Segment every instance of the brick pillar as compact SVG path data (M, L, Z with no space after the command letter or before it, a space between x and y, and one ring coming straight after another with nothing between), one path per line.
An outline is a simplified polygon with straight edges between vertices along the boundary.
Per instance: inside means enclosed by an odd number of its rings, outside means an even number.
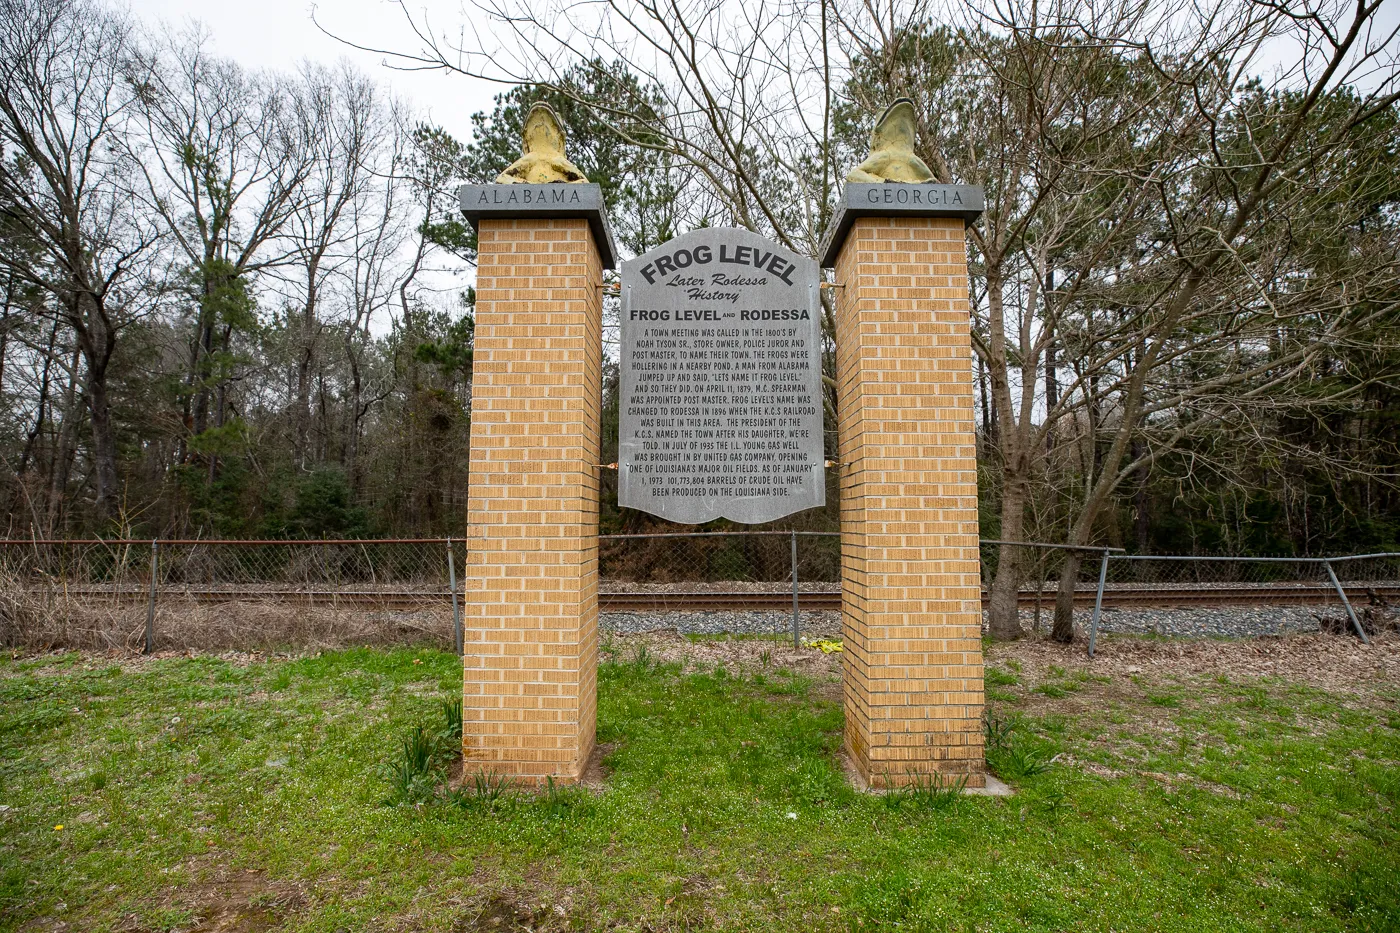
M849 754L870 786L897 786L930 776L943 783L966 775L968 787L984 787L982 713L984 703L972 360L964 218L943 216L858 216L843 229L844 240L834 243L837 290L836 327L842 544L845 740Z
M478 224L479 246L471 428L465 616L463 739L467 772L488 771L528 784L579 779L593 748L596 718L598 488L602 261L587 218L490 219L484 214Z

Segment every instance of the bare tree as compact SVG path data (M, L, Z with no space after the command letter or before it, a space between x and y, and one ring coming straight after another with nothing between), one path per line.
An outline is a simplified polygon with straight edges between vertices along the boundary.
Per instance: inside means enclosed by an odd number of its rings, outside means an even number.
M350 234L345 255L337 262L334 274L344 317L339 322L348 374L342 460L353 491L360 488L360 445L366 419L372 408L384 399L393 386L392 373L375 366L372 357L375 320L386 323L396 300L401 301L422 264L426 238L413 227L414 189L405 181L413 149L406 113L396 106L381 106L375 103L370 145L364 155L364 169L369 179L350 205L348 220ZM409 262L405 255L411 247L415 254Z
M117 451L107 375L123 329L144 313L157 290L141 280L144 263L159 232L142 217L125 181L136 170L119 145L131 113L131 98L122 74L132 39L129 22L101 7L58 0L5 0L0 7L0 205L7 228L25 228L39 248L37 254L6 248L4 258L8 273L53 295L52 311L73 333L82 358L92 437L91 455L95 513L102 519L112 514L118 490Z
M1077 4L1014 5L1007 16L1028 15L1017 31L992 31L975 22L960 30L932 26L923 7L864 18L843 14L842 27L853 52L852 80L847 85L857 113L876 111L882 100L908 95L921 103L920 143L941 181L981 184L988 193L988 210L968 234L976 280L974 343L989 389L984 413L991 424L999 474L999 538L1025 541L1025 522L1035 476L1044 461L1053 424L1073 410L1077 395L1042 408L1037 379L1066 297L1047 294L1056 264L1068 262L1071 250L1092 276L1115 243L1133 235L1144 213L1144 189L1116 182L1124 170L1150 178L1190 129L1182 126L1182 89L1145 80L1119 53L1123 38L1141 25L1134 7L1117 6L1098 21L1104 35L1089 40L1076 23ZM1001 549L992 588L990 627L995 638L1019 637L1018 599L1024 551L1008 544Z
M195 311L181 406L188 433L195 436L224 423L227 358L234 329L252 324L247 297L250 275L287 259L285 245L278 240L299 202L311 165L311 127L294 119L284 80L247 73L233 62L214 57L209 50L209 35L194 25L179 34L165 31L156 47L132 63L129 69L141 116L126 141L145 184L138 189L144 209L162 222L188 271ZM186 437L180 438L180 460L186 460ZM209 472L212 480L217 457L209 456Z
M1350 4L1249 5L1248 12L1262 17L1270 36L1286 35L1304 49L1300 61L1265 87L1247 85L1250 59L1242 49L1234 60L1202 62L1192 75L1194 87L1218 87L1218 106L1196 92L1191 98L1204 133L1180 172L1148 183L1160 205L1161 231L1122 280L1141 296L1124 318L1130 329L1111 326L1121 367L1100 374L1114 396L1114 422L1098 467L1087 477L1081 506L1067 536L1073 545L1088 541L1098 518L1120 486L1196 430L1282 398L1284 388L1304 384L1311 368L1395 307L1394 239L1379 246L1386 261L1377 268L1375 239L1356 236L1375 207L1375 198L1355 189L1379 146L1394 147L1400 138L1392 110L1400 100L1400 76L1395 67L1397 31L1377 24L1378 2ZM1073 592L1079 562L1072 554L1062 570L1054 636L1071 640ZM1297 224L1313 226L1313 241L1333 243L1350 256L1340 263L1320 264L1316 251L1298 247ZM1136 48L1161 80L1180 80L1162 50L1144 42ZM1147 440L1136 457L1129 456L1138 437Z
M284 275L296 288L297 339L292 407L293 443L303 464L319 457L311 445L312 405L316 359L324 322L318 314L325 285L342 253L349 250L355 236L351 219L355 207L372 181L368 159L385 124L375 88L368 80L344 64L334 71L310 65L303 67L296 96L296 113L310 146L310 167L301 186L301 194L283 235L294 262Z
M1188 10L1112 2L1094 6L1009 2L991 19L957 31L928 28L925 10L904 11L909 19L842 20L856 53L851 89L868 109L881 97L907 95L926 102L922 146L943 179L983 184L989 208L968 236L983 289L976 297L975 348L989 377L988 417L993 422L1000 477L1000 537L1021 541L1035 483L1053 452L1057 424L1068 419L1092 439L1069 543L1084 545L1107 498L1122 480L1254 397L1267 394L1368 316L1342 315L1330 327L1295 330L1310 335L1263 364L1250 353L1260 335L1277 326L1278 307L1244 301L1239 291L1201 303L1199 283L1184 307L1162 299L1195 276L1208 283L1195 261L1220 262L1228 252L1205 247L1193 258L1169 253L1176 240L1209 244L1220 229L1219 190L1201 199L1202 169L1248 173L1249 164L1231 165L1219 138L1249 103L1249 86L1261 44L1295 28L1292 19L1272 4L1224 3ZM991 624L995 637L1018 637L1017 596L1022 576L1020 548L1003 547L992 589ZM1210 379L1183 382L1175 375L1184 360L1213 359ZM1072 553L1063 568L1059 636L1078 561ZM1073 378L1061 388L1049 350L1062 345ZM1230 284L1266 282L1277 270L1235 271ZM1143 452L1123 468L1122 455L1135 442ZM1165 431L1163 413L1190 411ZM1252 227L1235 228L1233 254ZM1150 444L1143 440L1146 420L1155 429ZM1051 392L1037 392L1042 369ZM1373 98L1381 113L1391 99ZM1114 440L1099 446L1106 429Z
M400 4L421 45L415 50L379 50L400 68L453 71L510 86L531 85L568 97L592 111L628 144L673 156L690 185L676 197L689 207L688 221L733 224L764 233L805 252L815 252L832 199L835 177L826 155L830 141L830 73L825 5L772 4L739 8L735 17L720 0L683 5L672 0L610 0L588 13L579 7L489 1L475 5L476 19L494 26L452 41L438 35L429 19ZM577 81L578 68L590 69L594 81ZM357 48L373 48L371 43L338 37ZM627 75L644 76L643 82L627 81Z

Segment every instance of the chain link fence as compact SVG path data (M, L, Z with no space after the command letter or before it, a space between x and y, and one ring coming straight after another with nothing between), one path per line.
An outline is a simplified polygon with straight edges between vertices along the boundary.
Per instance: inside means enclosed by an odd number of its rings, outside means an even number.
M791 581L795 575L803 589L840 592L840 535L835 532L783 531L677 533L600 536L599 571L605 590L616 592L653 588L678 587L687 591L700 587L714 590L750 588Z
M455 579L465 560L465 543L459 539L412 539L293 541L154 540L69 540L0 541L0 641L7 645L88 647L151 651L192 647L233 650L291 645L397 644L421 640L460 646L460 598Z
M0 540L0 644L33 648L78 647L155 651L188 648L238 650L294 645L396 644L424 641L461 648L460 576L466 564L465 541L433 538L325 541L101 540ZM812 612L835 612L840 606L840 539L835 532L750 531L599 536L600 608L605 614L727 610L763 614L766 621L753 631L797 639ZM1373 607L1400 603L1400 554L1388 553L1326 559L1127 555L1112 549L1079 549L1074 597L1092 648L1104 610L1139 607L1330 606L1364 639ZM1038 630L1053 609L1067 551L1062 545L982 541L984 598L1004 553L1015 553L1022 579L1018 600L1024 622Z
M1334 605L1344 612L1347 624L1357 637L1369 644L1368 630L1395 624L1389 609L1391 601L1400 602L1400 553L1390 552L1321 558L1190 555L1131 555L1105 551L1101 557L1094 610L1089 630L1088 653L1092 657L1105 601L1116 604L1182 604L1208 607L1251 605ZM1363 607L1360 615L1355 605L1360 601Z

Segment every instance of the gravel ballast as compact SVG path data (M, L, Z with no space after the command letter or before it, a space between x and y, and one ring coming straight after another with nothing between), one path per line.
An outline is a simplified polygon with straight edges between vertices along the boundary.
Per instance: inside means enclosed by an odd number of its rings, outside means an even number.
M773 635L791 638L793 613L768 610L753 611L645 612L600 613L600 628L620 634L634 634L662 630L673 630L683 635ZM839 610L801 610L800 615L800 631L803 638L839 636L841 624Z
M1109 633L1192 638L1242 638L1302 634L1320 631L1322 618L1345 618L1341 606L1277 606L1174 609L1105 609L1100 618L1099 633ZM755 611L644 612L602 612L599 625L605 630L625 634L672 629L683 635L791 635L792 613L759 609ZM840 612L830 610L800 612L801 635L805 637L834 637L840 635ZM1075 612L1076 628L1087 634L1093 612L1087 608ZM1040 614L1041 631L1048 630L1054 615L1049 607ZM1035 624L1034 610L1021 612L1023 626L1030 632Z

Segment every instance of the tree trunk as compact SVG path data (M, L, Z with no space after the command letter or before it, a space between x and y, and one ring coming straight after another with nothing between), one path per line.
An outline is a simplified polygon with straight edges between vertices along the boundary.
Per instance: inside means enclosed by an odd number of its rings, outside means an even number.
M1074 637L1073 619L1074 605L1074 592L1080 569L1083 551L1067 551L1060 577L1056 600L1054 622L1051 634L1053 640L1067 644L1072 642Z
M36 415L33 425L27 435L25 444L16 468L16 476L22 479L27 469L47 416L48 401L51 381L51 370L56 341L56 336L59 325L54 323L49 336L42 369Z
M983 360L979 355L977 359L978 367L978 382L981 400L982 418L982 435L981 440L985 448L990 445L992 436L992 410L988 394L986 368Z
M1002 466L1002 481L1000 538L1007 541L1023 541L1025 510L1029 493L1029 461L1016 406L1012 403L1007 373L1004 328L1003 282L999 264L988 259L986 292L989 310L989 335L988 348L991 358L987 367L991 388L992 419ZM1021 577L1022 548L1003 545L999 557L997 572L993 581L989 609L989 633L997 640L1019 639L1023 633L1019 622L1018 599Z
M1024 635L1019 618L1019 591L1022 575L1023 548L1009 545L1001 545L999 551L998 567L991 588L989 606L989 634L997 641L1016 640ZM1009 467L1004 473L1001 514L1001 539L1008 541L1021 541L1024 534L1024 515L1028 486L1024 476L1017 476Z
M363 381L359 358L351 341L347 341L346 351L351 375L351 386L348 423L346 429L344 460L348 483L353 496L358 497L361 491L359 464L359 443L363 414Z
M1044 299L1044 315L1046 320L1047 336L1045 347L1045 368L1044 379L1047 422L1045 432L1047 453L1053 452L1055 441L1054 427L1050 414L1059 403L1059 393L1055 339L1050 303L1055 287L1055 278L1053 269L1047 273L1047 287Z
M83 324L76 332L78 346L83 356L86 370L85 390L89 411L93 443L91 452L95 518L102 524L110 518L115 508L117 492L116 444L106 377L107 370L115 350L116 336L100 300L91 291L75 295L74 320Z
M1085 500L1068 536L1068 545L1083 545L1089 541L1099 513L1125 477L1121 465L1124 456L1128 451L1141 413L1144 371L1134 374L1125 395L1122 418L1111 443L1102 455L1101 471L1093 474ZM1052 638L1067 643L1073 640L1073 590L1078 578L1082 552L1068 552L1060 580Z
M306 465L309 450L308 439L311 420L311 372L314 359L314 336L317 295L316 277L319 257L314 257L310 263L307 274L307 292L301 318L301 345L297 363L296 380L296 411L294 415L295 432L294 441L298 461L302 466Z
M192 419L192 434L197 435L202 433L207 429L210 403L210 378L212 374L211 358L212 354L213 326L207 321L202 320L197 338L195 371L197 384Z
M1147 554L1150 549L1150 506L1147 493L1148 479L1148 471L1144 470L1134 493L1134 508L1135 542L1138 554ZM1132 456L1135 461L1142 455L1143 450L1141 442L1135 442Z
M3 308L3 316L0 320L0 326L3 326L3 332L0 332L0 395L3 395L4 372L8 346L8 339L11 327L10 323L14 301L14 275L12 271L7 277L4 303Z
M47 519L50 535L59 526L62 519L71 463L71 454L76 442L79 402L77 398L77 388L82 357L80 351L75 348L71 360L68 383L64 391L62 419L50 469L50 479L47 514Z
M223 428L226 422L227 397L228 383L226 379L220 379L217 386L214 414L214 425L216 429ZM218 476L219 458L216 450L210 453L207 478L207 485L212 487ZM232 325L225 325L221 338L221 351L226 357L230 350Z
M95 490L95 512L98 521L105 522L112 516L115 507L118 484L116 464L116 448L109 396L105 378L105 367L98 369L89 361L86 391L88 402L93 441L93 475Z

